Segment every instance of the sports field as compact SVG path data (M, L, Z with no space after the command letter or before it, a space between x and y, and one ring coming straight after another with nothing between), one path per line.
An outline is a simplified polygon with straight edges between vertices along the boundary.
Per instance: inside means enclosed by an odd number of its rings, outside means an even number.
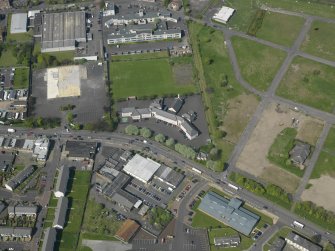
M296 57L291 64L278 89L276 90L278 95L292 100L301 103L308 105L327 112L333 112L335 105L335 87L334 83L335 75L335 68L330 66L313 61L300 57Z
M177 84L173 76L172 66L170 64L168 59L153 59L134 61L110 62L110 74L113 96L116 99L126 98L130 96L145 97L156 96L154 95L160 96L178 94L194 93L197 89L195 85L191 84Z

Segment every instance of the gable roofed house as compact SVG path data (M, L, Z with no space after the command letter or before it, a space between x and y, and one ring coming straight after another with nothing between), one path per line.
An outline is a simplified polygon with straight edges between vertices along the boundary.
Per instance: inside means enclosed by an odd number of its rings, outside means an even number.
M54 250L55 240L56 242L56 237L57 233L55 229L50 227L48 228L47 228L44 236L42 248L41 250L43 251L47 251Z
M53 227L59 229L63 229L65 224L67 210L68 208L68 200L66 197L62 197L58 199L57 207L56 209L55 216L53 224Z
M299 250L304 251L322 251L322 247L318 246L320 245L315 244L309 240L299 235L294 232L290 232L286 238L285 239L288 245L292 246Z
M138 230L139 230L140 226L138 223L133 220L129 219L127 219L122 225L117 232L116 231L115 237L124 242L128 243Z
M179 96L175 98L172 104L169 108L168 111L173 112L175 114L177 114L180 110L184 103L184 100L178 95Z
M235 235L235 236L216 237L214 239L214 244L215 246L228 247L236 247L240 244L241 240L240 236L239 235Z
M309 149L311 148L309 144L300 142L297 142L293 148L290 152L290 158L293 164L297 165L298 166L303 166L304 162L305 162L309 155L311 150Z
M67 167L61 166L60 170L59 171L58 177L57 179L56 188L54 192L55 197L59 198L60 197L64 197L67 189L67 185L69 177L69 168Z

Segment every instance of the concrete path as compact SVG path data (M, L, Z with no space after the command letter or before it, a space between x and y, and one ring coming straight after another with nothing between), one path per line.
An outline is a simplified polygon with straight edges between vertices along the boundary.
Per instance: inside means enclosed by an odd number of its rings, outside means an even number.
M107 251L127 251L132 249L132 245L130 244L125 244L119 241L108 241L94 240L90 240L84 239L82 242L83 245L86 246L90 247L92 250Z

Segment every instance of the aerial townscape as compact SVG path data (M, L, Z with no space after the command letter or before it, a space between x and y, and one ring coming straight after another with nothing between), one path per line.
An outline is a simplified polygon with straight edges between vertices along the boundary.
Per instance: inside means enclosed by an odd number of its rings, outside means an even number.
M335 0L49 0L0 0L0 251L309 251L335 251Z

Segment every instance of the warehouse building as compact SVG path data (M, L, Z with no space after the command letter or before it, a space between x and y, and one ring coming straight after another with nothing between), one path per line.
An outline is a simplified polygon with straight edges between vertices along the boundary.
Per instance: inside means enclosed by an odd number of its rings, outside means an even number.
M96 152L97 144L96 142L74 141L67 141L65 147L64 153L63 153L68 159L72 160L81 161L91 159L95 158L94 157Z
M213 192L208 192L202 200L199 206L199 210L220 221L247 236L249 235L260 219L259 216L246 209L242 207L242 201L236 198L233 198L229 200Z
M49 228L51 227L47 228L44 236L42 248L41 250L43 251L47 251L54 250L54 246L56 239L57 232L56 231L54 228Z
M234 13L236 11L233 9L225 6L221 6L223 7L213 16L213 20L214 20L221 23L226 24Z
M171 190L177 188L184 178L184 175L180 173L177 172L171 168L167 166L163 165L161 165L155 174L155 178L156 178L162 182L163 182L169 186Z
M53 224L53 227L57 229L63 229L65 225L66 216L68 207L68 200L66 197L62 197L58 199L57 207L55 212L55 216Z
M67 185L69 177L69 168L67 167L61 166L58 176L56 185L56 189L54 190L54 194L56 198L64 197L67 189Z
M148 158L145 158L137 154L125 165L125 166L123 170L124 172L137 179L143 182L144 183L148 183L159 168L161 165L158 163Z
M85 12L81 11L76 12L47 13L42 15L42 41L41 52L53 52L62 51L75 50L77 42L86 42L86 25Z
M12 34L23 33L27 32L27 13L14 13L16 14L12 14L11 18L11 22L10 33Z

